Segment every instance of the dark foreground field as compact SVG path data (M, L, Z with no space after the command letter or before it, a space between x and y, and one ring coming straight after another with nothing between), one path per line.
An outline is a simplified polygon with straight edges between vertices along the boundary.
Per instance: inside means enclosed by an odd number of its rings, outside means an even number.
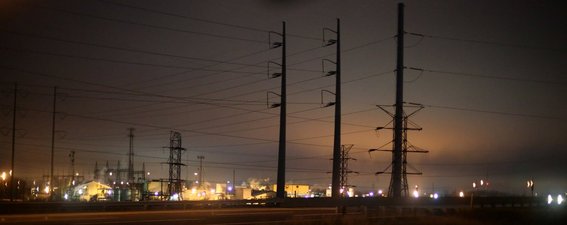
M319 221L322 223L295 223L298 224L347 224L386 225L427 225L431 224L440 225L482 225L486 224L501 225L546 225L548 224L567 225L567 208L479 208L474 209L461 210L454 212L446 212L418 213L418 215L398 216L376 216L369 212L367 216L355 215L345 215L333 221Z
M422 225L426 224L445 225L518 224L538 224L567 224L566 208L540 207L536 208L487 208L444 210L437 208L425 208L404 210L396 209L392 211L381 209L350 209L345 212L337 212L336 208L247 208L179 210L145 211L115 212L96 212L6 215L0 215L0 224L16 224L20 225L31 224L85 225L106 224L147 224L158 225L162 224L173 225L189 224L242 225L255 224L284 225L333 225L337 224L358 225Z

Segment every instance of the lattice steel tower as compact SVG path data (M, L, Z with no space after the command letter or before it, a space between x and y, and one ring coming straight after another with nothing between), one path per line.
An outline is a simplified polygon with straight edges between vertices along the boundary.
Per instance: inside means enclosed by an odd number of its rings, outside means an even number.
M183 180L181 178L181 167L186 165L181 162L182 158L182 152L186 150L185 148L182 148L182 144L181 135L179 132L171 131L170 134L170 144L169 148L170 152L169 158L167 163L169 166L169 175L168 190L170 197L176 194L180 194L182 191L181 184Z
M349 153L352 148L354 145L350 144L348 145L343 145L341 146L340 163L340 189L343 191L339 193L341 197L345 197L345 195L347 192L349 187L355 187L353 186L348 184L348 175L352 173L354 173L358 174L358 172L353 171L349 169L349 161L357 159L350 157Z

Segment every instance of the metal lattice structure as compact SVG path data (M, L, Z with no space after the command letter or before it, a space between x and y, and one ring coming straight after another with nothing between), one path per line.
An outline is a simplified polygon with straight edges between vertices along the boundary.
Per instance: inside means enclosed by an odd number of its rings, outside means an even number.
M392 162L385 170L375 173L378 174L392 174L389 187L388 196L393 197L404 197L409 196L409 191L407 175L421 175L422 173L413 168L414 172L408 172L408 166L407 153L428 153L429 151L421 149L413 145L408 142L408 131L412 130L417 131L423 130L415 123L408 119L425 107L423 105L414 103L407 103L406 108L411 108L415 109L411 113L407 114L403 110L402 122L402 126L400 129L402 130L401 147L401 154L396 154L395 145L393 149L383 149L379 148L375 149L370 149L369 152L376 151L392 152ZM391 124L394 119L396 114L390 112L381 105L376 106L393 118L388 124ZM399 176L394 176L395 172L393 166L397 162L401 162L400 172ZM388 129L396 130L396 129L394 124L394 127L379 127L375 130ZM398 196L396 192L396 185L400 184ZM386 144L395 143L396 136L394 132L394 140ZM387 170L391 169L391 171Z
M134 137L133 131L134 133L134 128L128 128L129 134L128 136L129 138L129 143L128 162L128 170L127 174L128 178L127 177L128 182L132 184L134 181L135 183L134 172L134 149L133 145Z
M168 190L170 198L175 195L179 195L182 191L182 186L181 184L183 180L181 178L181 167L186 165L182 163L182 152L187 149L182 148L182 144L181 135L179 132L171 131L170 134L170 144L169 148L170 152L169 158L167 163L169 166L169 171Z
M354 145L350 144L348 145L342 145L341 147L340 162L340 189L344 191L341 192L341 197L345 197L345 195L349 187L355 187L348 184L348 175L352 173L357 173L359 172L351 171L349 168L349 161L353 160L357 160L355 158L351 158L349 153L352 148Z

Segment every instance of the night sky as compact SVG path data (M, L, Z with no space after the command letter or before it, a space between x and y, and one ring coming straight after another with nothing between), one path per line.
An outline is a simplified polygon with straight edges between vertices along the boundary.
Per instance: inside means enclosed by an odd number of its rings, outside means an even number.
M336 28L336 17L341 19L343 111L342 144L353 144L351 169L361 174L349 176L349 182L362 190L387 189L390 175L373 175L390 165L391 154L384 152L368 154L368 150L388 143L393 138L390 130L375 131L376 127L386 125L391 119L374 105L394 103L395 79L397 1L186 1L110 0L0 1L0 131L0 172L10 169L13 93L14 81L19 83L17 120L15 173L17 177L38 178L49 173L53 85L58 87L56 127L56 175L71 171L68 153L75 150L78 172L91 179L95 162L127 165L128 128L135 128L135 163L138 170L144 161L153 178L167 178L167 160L170 129L181 132L187 152L183 157L189 165L182 177L193 180L198 164L197 155L205 156L205 180L213 182L231 180L235 168L238 184L249 178L269 178L275 184L279 110L266 108L266 92L279 92L280 79L267 79L266 61L280 61L281 49L268 49L268 31L281 32L283 20L287 22L288 114L287 182L329 186L330 180L334 109L321 107L321 89L334 91L334 77L323 77L321 58L335 59L335 47L322 47L322 27ZM422 171L423 176L409 176L409 186L419 185L427 192L434 186L437 191L470 190L474 180L487 179L495 190L521 194L527 192L525 180L534 179L537 193L567 191L567 131L566 26L566 6L556 1L402 1L406 4L405 31L405 101L424 104L425 108L410 119L424 129L409 134L411 145L431 151L427 154L409 154L408 172ZM333 96L325 95L324 102L333 101Z

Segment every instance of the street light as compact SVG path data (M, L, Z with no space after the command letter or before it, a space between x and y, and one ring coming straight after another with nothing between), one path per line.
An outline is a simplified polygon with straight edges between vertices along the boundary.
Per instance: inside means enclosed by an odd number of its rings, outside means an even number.
M473 191L471 192L470 207L473 208L474 198L474 193L477 186L475 181L474 183L473 181L472 185L473 187Z
M413 195L416 199L417 198L419 197L418 186L418 185L415 185L415 190L413 191Z
M534 184L533 180L528 180L527 183L527 188L529 188L531 192L532 198L534 195Z

